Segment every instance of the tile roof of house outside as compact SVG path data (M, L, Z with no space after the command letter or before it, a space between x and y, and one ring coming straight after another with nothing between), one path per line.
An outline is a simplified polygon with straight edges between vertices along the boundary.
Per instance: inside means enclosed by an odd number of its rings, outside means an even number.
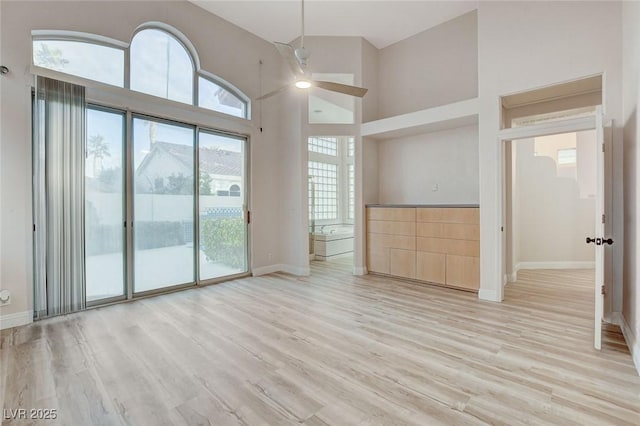
M199 152L200 170L210 174L233 176L241 176L242 172L242 167L243 155L239 152L218 149L200 148ZM193 149L191 146L158 141L154 143L154 149L161 149L178 159L186 165L190 167L193 160Z

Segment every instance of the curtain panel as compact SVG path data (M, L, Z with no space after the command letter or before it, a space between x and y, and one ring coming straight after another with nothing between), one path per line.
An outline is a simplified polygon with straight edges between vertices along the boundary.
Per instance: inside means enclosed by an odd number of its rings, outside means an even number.
M38 319L77 311L85 308L84 221L84 179L86 132L86 104L85 87L37 76L34 109L34 148L33 152L34 196L34 317Z

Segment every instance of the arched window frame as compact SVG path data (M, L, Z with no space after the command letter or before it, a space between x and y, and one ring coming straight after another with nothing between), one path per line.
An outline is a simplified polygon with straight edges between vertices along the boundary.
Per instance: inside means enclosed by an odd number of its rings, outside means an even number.
M170 25L160 22L147 22L137 27L128 43L96 34L73 31L59 30L32 30L32 51L31 58L32 64L37 66L33 61L33 42L40 40L71 41L85 43L107 47L123 51L124 56L123 83L123 88L131 90L130 84L131 44L136 35L141 31L153 29L165 32L178 41L188 54L193 66L192 87L193 93L191 105L207 111L213 111L217 113L249 120L251 119L251 105L250 98L246 95L233 84L212 73L201 68L199 56L193 43L181 32ZM199 91L199 78L207 80L227 91L238 99L244 105L243 116L238 116L200 106ZM108 84L97 80L99 83ZM167 98L157 97L161 99Z

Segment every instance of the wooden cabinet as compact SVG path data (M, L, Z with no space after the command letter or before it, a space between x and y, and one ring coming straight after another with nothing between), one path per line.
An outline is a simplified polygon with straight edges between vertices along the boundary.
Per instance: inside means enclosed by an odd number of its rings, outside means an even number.
M415 253L416 248L415 231L416 226L415 215L415 208L367 208L367 262L369 271L377 273L400 276L406 278L415 278Z
M446 269L446 255L440 253L416 252L417 262L417 266L416 279L440 284L446 284L446 277L445 273Z
M477 291L479 287L479 208L470 207L367 207L367 264L370 272L390 275L445 285L458 288Z
M415 279L416 275L416 254L415 250L405 250L392 248L390 251L390 261L389 263L390 267L389 274L392 275L411 279Z
M446 255L446 268L447 272L446 277L446 285L467 289L478 290L479 286L479 257L474 257L451 255Z

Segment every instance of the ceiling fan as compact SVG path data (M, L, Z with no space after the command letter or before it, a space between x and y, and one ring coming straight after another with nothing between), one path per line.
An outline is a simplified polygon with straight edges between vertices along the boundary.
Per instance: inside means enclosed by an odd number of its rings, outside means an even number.
M302 21L301 44L299 48L295 48L287 43L274 42L275 47L287 63L295 77L294 86L300 89L307 89L313 87L348 95L362 98L367 93L368 89L339 83L312 79L310 73L306 70L307 62L310 56L309 52L304 46L304 0L302 0L302 5L301 9L302 15ZM257 98L258 101L272 96L289 89L292 85L288 84L282 87Z

